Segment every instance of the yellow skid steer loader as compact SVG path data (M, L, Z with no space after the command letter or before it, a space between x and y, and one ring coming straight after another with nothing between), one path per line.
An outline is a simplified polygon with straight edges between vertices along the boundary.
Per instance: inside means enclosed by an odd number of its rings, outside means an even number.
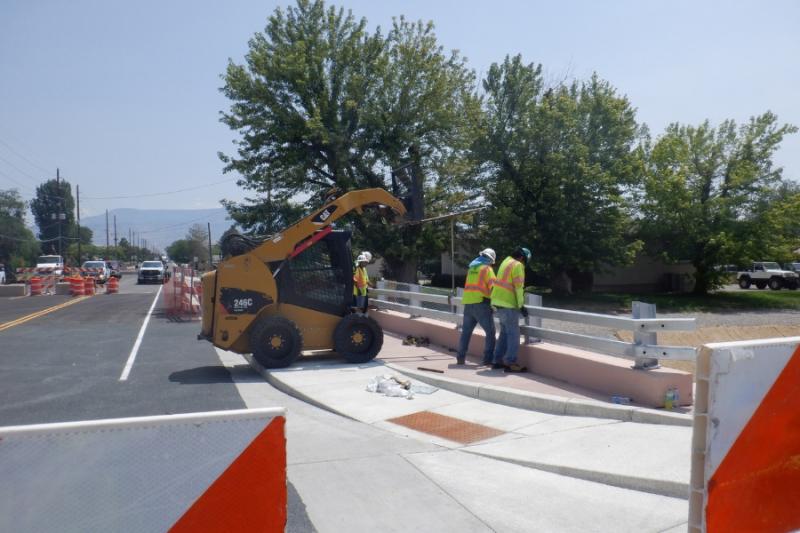
M202 329L198 338L210 341L214 346L239 353L251 353L260 364L267 368L289 367L300 355L302 350L335 350L349 362L362 363L374 359L383 345L383 332L375 320L352 308L353 270L349 231L333 231L332 224L351 211L362 212L364 208L378 207L384 216L405 216L406 209L402 202L384 190L376 188L352 191L338 197L330 197L325 205L293 225L261 242L235 234L228 247L234 250L218 264L217 269L202 275Z

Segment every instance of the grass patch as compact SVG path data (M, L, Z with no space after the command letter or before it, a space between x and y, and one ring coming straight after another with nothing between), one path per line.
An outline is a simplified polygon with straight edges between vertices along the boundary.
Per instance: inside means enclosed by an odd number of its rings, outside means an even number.
M583 293L565 297L536 290L535 293L542 294L546 306L605 313L630 313L632 301L640 301L655 304L659 312L667 313L674 312L738 312L756 310L800 310L800 292L786 290L776 291L756 290L737 292L718 292L703 296L667 293L657 294L609 293Z

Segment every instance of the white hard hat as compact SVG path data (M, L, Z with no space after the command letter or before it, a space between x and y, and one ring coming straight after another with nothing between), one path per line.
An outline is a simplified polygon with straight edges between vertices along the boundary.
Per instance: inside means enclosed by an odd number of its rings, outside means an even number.
M362 251L360 255L364 257L367 262L371 262L372 260L372 254L368 251Z
M362 253L357 257L356 262L359 263L364 262L368 262L368 260L366 256Z
M492 262L493 264L496 260L496 254L494 250L490 248L486 248L480 252L480 255L488 257Z

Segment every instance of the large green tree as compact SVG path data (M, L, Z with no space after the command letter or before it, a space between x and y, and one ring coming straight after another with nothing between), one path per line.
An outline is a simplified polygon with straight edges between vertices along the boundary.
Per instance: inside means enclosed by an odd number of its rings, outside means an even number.
M37 186L35 198L29 203L39 232L39 238L42 244L43 251L50 253L65 252L74 233L75 215L75 202L71 192L71 184L64 180L51 179Z
M16 189L0 190L0 263L17 267L31 265L39 251L39 246L33 234L25 225L25 216L26 206Z
M477 111L473 76L458 53L445 54L438 44L431 24L415 23L399 18L385 38L379 30L370 33L365 19L357 20L352 14L317 1L299 0L295 6L273 12L264 31L251 38L245 65L229 63L222 92L233 102L222 121L241 134L236 155L221 155L227 170L239 172L243 177L239 184L256 194L245 204L225 203L232 217L247 229L256 227L270 233L289 222L289 215L299 215L292 199L300 196L312 204L321 201L330 189L348 190L372 187L389 187L392 172L398 192L408 187L415 198L417 219L422 216L425 193L431 193L426 206L432 212L457 205L464 196L452 196L467 173L459 163L468 135L467 124ZM392 275L398 279L414 280L426 230L414 225L388 231L376 230L376 221L368 217L357 221L365 245L386 258ZM446 197L437 208L435 200Z
M786 135L797 131L796 127L778 123L777 115L767 112L740 125L729 119L715 128L707 121L697 126L671 124L650 149L641 211L641 230L650 246L670 260L690 260L695 268L695 293L704 294L721 284L721 274L714 266L761 258L762 253L768 257L776 235L782 231L772 209L781 196L782 168L774 166L773 155Z
M534 253L533 267L549 274L554 292L571 293L573 279L590 277L591 272L630 261L641 244L630 237L628 196L641 171L640 129L635 119L635 111L625 97L618 94L612 86L595 75L586 81L545 87L541 65L526 64L519 55L491 66L483 83L485 94L485 115L479 140L475 143L474 157L483 164L486 195L492 206L488 219L492 242L506 254L519 244L531 247Z

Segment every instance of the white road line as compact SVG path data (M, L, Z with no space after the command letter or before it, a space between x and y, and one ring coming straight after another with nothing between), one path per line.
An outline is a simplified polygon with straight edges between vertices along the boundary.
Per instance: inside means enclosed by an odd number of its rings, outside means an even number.
M137 338L121 375L118 381L123 381L127 380L140 346L147 326L154 308L157 302L163 286L162 284L158 290L149 310L146 316L139 332Z

